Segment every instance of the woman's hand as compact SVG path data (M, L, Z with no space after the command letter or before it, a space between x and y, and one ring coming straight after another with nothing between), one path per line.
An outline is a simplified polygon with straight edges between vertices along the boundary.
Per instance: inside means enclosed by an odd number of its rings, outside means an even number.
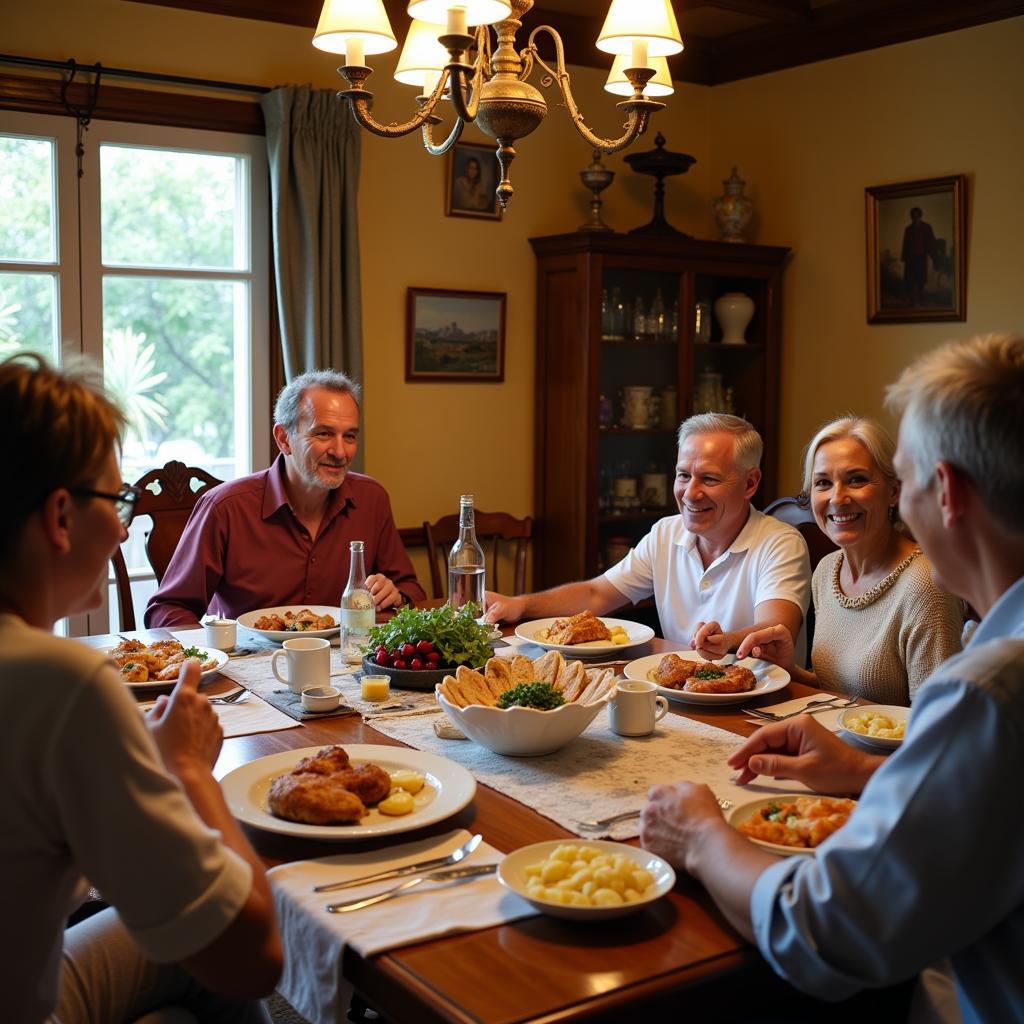
M746 636L739 645L736 652L737 661L748 656L776 664L793 674L795 666L795 655L793 638L788 628L782 625L776 625L754 631Z
M801 715L788 721L768 724L749 737L743 745L728 758L728 764L740 772L736 783L746 784L760 775L799 781L816 792L836 794L859 793L871 775L884 760L883 756L874 756L854 750L809 715Z
M199 693L200 663L194 659L187 659L182 666L177 683L169 698L157 703L146 718L147 725L167 770L176 776L197 772L209 775L221 749L223 734L219 720L207 697Z

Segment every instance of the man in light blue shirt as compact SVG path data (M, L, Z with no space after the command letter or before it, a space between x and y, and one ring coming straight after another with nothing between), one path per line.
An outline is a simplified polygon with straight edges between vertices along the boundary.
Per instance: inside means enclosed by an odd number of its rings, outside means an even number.
M1024 337L992 335L933 351L908 368L889 392L889 402L903 414L895 463L902 482L900 513L931 560L939 583L966 599L983 617L967 649L942 665L919 690L902 747L888 759L856 752L807 716L766 727L747 740L729 760L745 783L760 774L799 780L819 792L862 793L848 824L824 842L814 858L773 859L726 825L709 789L690 783L653 787L641 821L642 844L699 878L735 927L754 942L779 975L806 993L834 1001L867 987L891 985L948 958L955 981L958 1007L928 1007L931 1018L999 1023L1024 1020L1024 718Z

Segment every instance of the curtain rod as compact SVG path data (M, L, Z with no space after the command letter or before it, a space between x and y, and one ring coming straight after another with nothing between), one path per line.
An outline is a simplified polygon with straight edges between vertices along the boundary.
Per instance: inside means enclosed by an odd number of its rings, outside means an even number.
M212 80L109 67L100 65L100 71L104 77L121 77L161 83L254 94L264 94L272 91L269 87ZM0 54L0 64L7 64L61 71L69 71L69 63L47 59ZM95 65L84 65L76 63L76 70L86 73L94 70Z

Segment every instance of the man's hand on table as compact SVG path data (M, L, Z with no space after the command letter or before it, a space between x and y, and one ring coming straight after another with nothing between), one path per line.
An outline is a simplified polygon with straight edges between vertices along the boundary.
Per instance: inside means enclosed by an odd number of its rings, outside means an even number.
M751 736L728 758L728 765L740 771L736 783L747 784L759 775L796 780L816 792L836 794L859 793L873 773L886 758L857 751L821 725L811 715L802 715L787 721L766 725Z
M392 607L399 608L405 602L401 592L390 578L381 574L370 574L366 580L368 589L373 599L377 610L384 610Z
M489 623L506 622L516 623L525 617L526 601L525 597L510 597L492 592L486 592L484 620Z
M706 785L687 782L680 782L670 785L657 785L649 789L647 802L641 812L640 825L640 837L643 848L656 854L677 868L691 872L692 868L687 863L687 857L706 828L721 826L728 828L714 794Z
M704 622L702 621L697 623L691 639L691 647L707 660L715 660L722 657L728 653L730 648L730 635L725 632L717 621Z
M147 725L167 770L177 777L196 772L210 774L219 754L223 739L223 732L217 715L207 698L199 693L200 663L194 659L187 659L181 668L178 682L169 697L162 695L146 717Z

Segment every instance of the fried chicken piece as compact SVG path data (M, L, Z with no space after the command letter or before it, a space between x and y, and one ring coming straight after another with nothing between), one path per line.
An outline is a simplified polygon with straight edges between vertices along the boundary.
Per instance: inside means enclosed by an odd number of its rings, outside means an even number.
M330 777L357 795L364 804L372 805L377 803L389 794L391 787L391 782L389 774L378 766L371 763L366 763L356 768L352 768Z
M276 614L262 616L254 622L253 628L266 631L284 631L288 629L288 626L282 618Z
M135 652L140 652L146 650L146 645L141 641L137 639L132 639L122 638L121 642L111 651L110 656L116 660L118 657Z
M675 689L682 689L688 678L692 675L694 662L683 659L675 654L667 654L662 658L657 667L651 674L653 680L660 685Z
M182 652L184 648L180 641L172 639L165 639L156 641L149 645L149 651L153 653L169 659Z
M321 825L357 822L367 812L364 804L355 793L340 783L339 776L310 773L290 773L274 779L269 790L268 803L271 814L284 819L308 824Z
M737 665L721 666L708 664L696 671L702 673L703 677L694 673L686 680L683 690L696 693L727 694L748 692L754 688L756 680L753 672L742 666Z
M585 611L564 619L557 619L551 626L549 632L549 642L561 645L571 645L595 641L610 641L611 633L607 626L589 610Z
M332 745L321 749L316 754L302 758L293 769L292 774L309 773L325 775L332 775L349 769L350 765L349 756L342 746Z
M143 682L148 681L149 677L148 670L145 665L139 662L129 660L120 666L120 674L127 682Z

